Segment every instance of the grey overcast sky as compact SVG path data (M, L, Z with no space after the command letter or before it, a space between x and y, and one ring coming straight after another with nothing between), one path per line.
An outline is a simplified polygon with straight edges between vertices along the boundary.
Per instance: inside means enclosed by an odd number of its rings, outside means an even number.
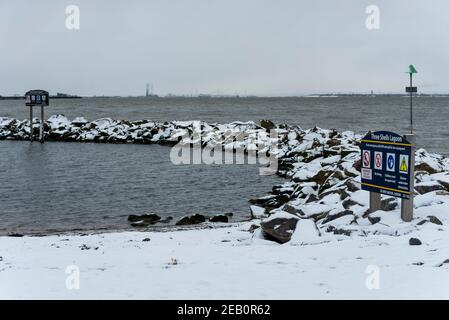
M162 94L172 93L183 94L204 93L271 95L295 95L328 92L402 92L407 81L406 68L412 62L420 72L416 79L422 93L449 93L449 1L445 0L312 0L115 0L39 0L0 0L0 95L22 93L31 88L43 88L53 93L62 92L86 95L143 95L147 81L154 84L155 93ZM380 30L368 30L364 24L368 16L365 12L367 5L377 5L380 10ZM77 5L80 10L80 30L67 30L65 9L69 5Z

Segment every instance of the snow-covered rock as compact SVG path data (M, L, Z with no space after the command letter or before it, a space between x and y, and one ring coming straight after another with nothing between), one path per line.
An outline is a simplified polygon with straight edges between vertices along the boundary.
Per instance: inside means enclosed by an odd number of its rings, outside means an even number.
M316 226L313 220L309 219L300 219L297 224L294 232L289 243L291 245L300 245L315 244L319 243L323 241L320 236L320 232Z

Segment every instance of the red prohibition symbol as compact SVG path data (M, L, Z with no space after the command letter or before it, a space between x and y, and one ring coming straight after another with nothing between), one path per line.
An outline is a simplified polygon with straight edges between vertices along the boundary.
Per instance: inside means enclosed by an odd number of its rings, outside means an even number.
M382 158L380 154L376 154L376 167L381 167L382 165Z
M365 151L363 154L363 166L366 167L370 167L370 155L369 151Z

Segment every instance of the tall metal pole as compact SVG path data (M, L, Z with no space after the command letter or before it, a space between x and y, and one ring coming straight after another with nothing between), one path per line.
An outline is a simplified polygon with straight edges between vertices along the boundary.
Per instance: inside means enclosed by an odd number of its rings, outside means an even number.
M413 106L412 102L413 92L412 87L413 89L413 83L412 79L413 75L414 74L410 73L410 131L412 135L413 133Z
M34 107L30 106L30 142L33 142L33 108Z

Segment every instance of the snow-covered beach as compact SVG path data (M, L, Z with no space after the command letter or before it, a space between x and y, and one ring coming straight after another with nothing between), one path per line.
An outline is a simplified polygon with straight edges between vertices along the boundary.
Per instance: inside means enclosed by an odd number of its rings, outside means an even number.
M202 147L219 145L225 149L268 151L273 142L268 131L275 130L279 138L275 155L278 160L278 174L288 178L288 182L274 187L271 196L251 200L252 221L233 224L206 223L197 228L182 230L126 232L84 235L57 235L42 237L0 237L0 298L72 298L225 299L258 299L399 298L449 298L449 229L449 159L437 154L431 154L422 149L416 150L415 194L415 217L411 223L401 222L399 203L395 198L384 197L381 211L368 213L368 193L360 189L360 158L359 141L362 135L318 128L304 130L296 126L276 125L266 120L259 125L252 122L223 124L210 124L190 121L163 123L144 121L131 122L103 119L90 122L83 118L69 120L61 115L50 117L46 124L46 137L51 140L60 141L175 144L184 136L186 144L200 142ZM0 117L0 139L25 140L29 133L29 122ZM227 140L222 137L229 131L246 133L242 141ZM66 282L79 274L79 288Z
M222 228L166 232L129 232L79 236L62 236L11 238L1 238L0 284L0 298L5 299L170 299L388 299L449 299L449 264L440 266L449 255L447 228L429 224L406 235L399 236L379 235L367 237L343 237L330 239L322 244L304 245L279 244L261 239L247 231L251 224L245 223ZM67 289L66 282L73 272L72 265L79 268L79 289ZM375 272L377 267L379 272L379 286L370 287L370 276ZM422 246L409 246L409 237L417 237L423 241Z

